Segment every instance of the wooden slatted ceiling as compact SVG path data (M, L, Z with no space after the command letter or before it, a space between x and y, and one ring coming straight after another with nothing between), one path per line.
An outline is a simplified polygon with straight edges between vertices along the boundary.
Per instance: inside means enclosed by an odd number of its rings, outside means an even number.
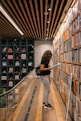
M47 16L45 16L44 27L44 37L46 37L46 32L47 20ZM49 0L45 1L45 11L47 11L48 7L48 1Z
M54 14L55 9L55 7L53 12L53 6L54 0L51 0L50 7L52 10L51 12L50 10L49 18L48 19L49 23L48 23L47 27L51 32L50 24L52 26L54 22L54 20L55 12ZM48 34L50 38L50 34L48 32ZM53 18L52 15L52 11L53 13ZM57 2L58 4L58 1ZM52 20L52 21L51 22L51 20Z
M55 25L55 20L56 18L55 17L57 13L58 6L59 2L59 0L57 0L54 11L52 12L54 12L51 25L50 24L50 29L49 36L51 36L52 29ZM58 16L57 15L57 17L58 17Z
M5 36L4 35L4 29L5 31L5 35L7 36L11 35L13 38L15 35L19 37L20 35L15 29L8 21L1 13L0 15L0 31L1 35Z
M53 39L57 31L57 28L59 28L60 24L62 21L65 15L65 11L67 11L72 2L72 0L0 0L1 1L1 5L4 9L17 25L23 33L24 33L23 38L36 39L42 39L48 37L48 39ZM1 12L0 15L0 37L7 37L14 38L23 37L20 34L11 24L4 16ZM48 15L46 16L45 17L44 12L48 12ZM49 5L51 9L51 11L48 11ZM47 23L48 19L50 22L51 23ZM47 30L48 28L48 32Z
M58 15L56 18L54 25L54 27L51 33L52 33L51 36L53 36L54 32L54 30L57 28L55 28L57 23L59 19L60 14L62 10L64 4L64 0L62 0L62 2L59 8Z
M36 16L37 20L37 24L38 28L39 38L41 37L41 33L40 20L39 14L38 10L39 12L38 4L37 0L34 1L35 6Z

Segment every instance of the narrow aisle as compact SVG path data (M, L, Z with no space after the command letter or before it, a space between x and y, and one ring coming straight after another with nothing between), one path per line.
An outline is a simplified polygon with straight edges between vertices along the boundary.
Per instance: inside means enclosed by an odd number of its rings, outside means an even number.
M43 109L43 121L65 121L65 119L66 111L65 106L59 93L57 89L55 84L54 84L52 80L50 87L51 87L50 100L49 100L52 105L53 105L53 109ZM68 121L71 121L70 117L69 116Z

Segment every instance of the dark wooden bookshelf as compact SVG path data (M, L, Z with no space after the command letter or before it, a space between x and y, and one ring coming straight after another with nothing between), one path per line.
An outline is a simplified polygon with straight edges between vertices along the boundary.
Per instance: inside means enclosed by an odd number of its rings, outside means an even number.
M34 69L34 41L26 39L1 39L0 42L0 68L1 66L0 73L0 88L5 88L3 89L8 90L10 89L15 85L24 77L33 69Z

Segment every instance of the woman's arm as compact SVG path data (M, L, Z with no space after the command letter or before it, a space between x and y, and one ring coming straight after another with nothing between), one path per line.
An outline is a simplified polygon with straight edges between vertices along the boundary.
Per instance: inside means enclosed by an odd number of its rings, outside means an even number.
M43 71L51 70L53 68L51 67L45 68L45 65L44 64L40 64L40 70Z

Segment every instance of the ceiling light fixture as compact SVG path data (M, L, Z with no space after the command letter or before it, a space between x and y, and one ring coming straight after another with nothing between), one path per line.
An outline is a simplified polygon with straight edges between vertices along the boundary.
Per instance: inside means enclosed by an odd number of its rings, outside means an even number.
M48 8L48 11L51 11L51 8Z
M46 30L49 31L49 29Z
M0 4L0 10L1 12L7 19L15 28L21 35L25 35L23 33L13 20L6 12L2 6Z
M48 12L44 12L44 15L47 16L48 14Z
M45 35L48 36L48 33Z
M50 22L51 21L47 21L48 25Z

